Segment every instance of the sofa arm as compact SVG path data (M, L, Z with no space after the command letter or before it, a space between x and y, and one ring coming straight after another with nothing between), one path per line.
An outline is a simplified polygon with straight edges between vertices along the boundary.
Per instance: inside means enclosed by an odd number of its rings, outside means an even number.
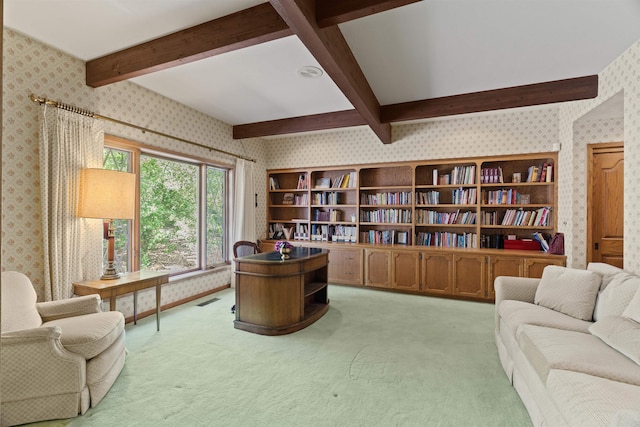
M0 338L0 348L2 363L2 370L0 370L0 383L3 401L16 401L70 393L80 393L86 385L86 360L81 356L67 351L60 342L61 329L55 326L15 331L3 333Z
M501 302L505 300L516 300L525 302L534 303L535 295L540 279L538 278L530 278L507 276L499 276L494 280L495 300L495 316L496 330L499 330L499 315L498 311Z
M99 295L88 295L77 297L53 301L36 303L37 309L44 323L45 322L68 317L72 317L101 312L100 301Z

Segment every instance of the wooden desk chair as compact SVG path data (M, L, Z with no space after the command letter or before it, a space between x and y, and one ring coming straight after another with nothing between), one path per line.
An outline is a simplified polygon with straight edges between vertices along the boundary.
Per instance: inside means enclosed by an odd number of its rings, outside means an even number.
M257 243L250 241L239 241L234 244L233 249L234 258L250 255L262 252L259 247Z
M233 248L233 252L234 258L236 258L250 255L260 253L262 252L259 247L257 243L250 241L241 240L234 243ZM235 303L231 308L231 313L235 313Z

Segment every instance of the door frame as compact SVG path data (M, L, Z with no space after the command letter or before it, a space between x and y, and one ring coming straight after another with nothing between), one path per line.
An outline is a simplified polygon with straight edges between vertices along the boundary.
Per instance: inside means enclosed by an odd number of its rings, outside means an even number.
M592 193L593 185L593 165L594 155L603 153L614 152L618 152L622 151L624 159L624 144L623 140L618 142L612 142L587 144L587 181L586 179L587 189L586 193L587 197L586 203L587 211L587 221L586 225L587 237L586 245L587 243L586 260L587 263L591 262L593 255L593 235L592 231L593 225L593 210L592 206L593 202L593 197Z

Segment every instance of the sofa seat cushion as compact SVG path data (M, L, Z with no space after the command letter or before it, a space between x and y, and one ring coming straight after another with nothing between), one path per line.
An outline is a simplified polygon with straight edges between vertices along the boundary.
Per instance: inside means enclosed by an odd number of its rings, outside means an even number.
M640 387L589 375L583 373L554 369L549 373L546 386L550 397L563 414L570 426L579 427L602 426L637 426L633 420L640 420Z
M591 321L597 296L602 282L602 276L592 271L576 269L551 265L545 267L535 295L534 303L582 320Z
M516 338L521 351L537 373L543 383L547 381L550 370L559 369L583 373L612 380L636 385L640 385L640 367L627 357L607 345L599 338L590 334L530 325L525 325L519 329Z
M117 311L110 311L54 320L45 323L43 326L58 326L61 330L61 344L69 351L81 355L88 360L101 353L114 343L124 330L124 317L122 313Z
M505 325L509 328L512 335L515 336L520 326L525 325L533 325L544 326L559 329L587 333L592 322L580 320L545 307L525 302L512 300L501 301L498 311L501 320L500 324Z
M596 321L608 316L621 316L640 287L640 276L633 275L625 272L617 273L604 289L599 292L595 307L593 316Z

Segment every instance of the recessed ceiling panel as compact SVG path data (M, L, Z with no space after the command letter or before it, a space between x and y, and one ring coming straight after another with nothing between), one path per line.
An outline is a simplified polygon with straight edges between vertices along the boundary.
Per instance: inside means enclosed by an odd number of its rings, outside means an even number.
M133 82L233 125L351 109L350 103L326 73L317 78L301 78L296 71L303 66L320 66L296 36L291 36L173 68L132 79Z

